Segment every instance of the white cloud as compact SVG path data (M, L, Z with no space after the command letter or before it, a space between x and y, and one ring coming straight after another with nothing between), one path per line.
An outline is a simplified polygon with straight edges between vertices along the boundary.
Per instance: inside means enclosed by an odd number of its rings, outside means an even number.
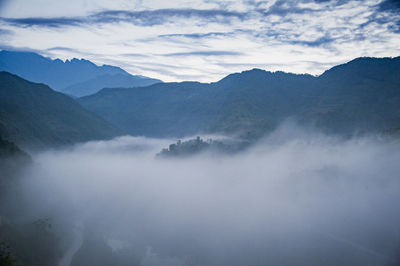
M321 74L328 67L362 56L398 56L400 52L400 39L395 31L388 30L388 24L375 22L367 23L375 13L379 0L353 1L337 6L333 1L323 4L317 4L311 1L293 2L289 9L282 11L285 6L279 6L282 13L264 14L254 9L256 4L247 4L252 1L183 1L160 1L156 0L140 1L95 1L73 0L73 2L38 0L28 2L17 0L8 4L2 13L2 17L77 17L103 10L125 10L134 12L146 10L150 13L133 13L133 19L126 19L129 14L124 14L124 20L119 21L118 15L112 14L113 22L85 21L89 19L102 21L102 17L88 17L77 25L68 25L63 22L57 27L46 27L42 24L32 26L2 22L0 28L13 32L0 42L5 47L25 47L41 51L45 54L64 59L72 57L84 57L100 64L104 63L118 65L135 74L147 75L169 81L188 79L204 81L215 81L230 73L254 67L301 73ZM265 13L276 1L258 1L258 8L264 8ZM172 11L177 8L189 8L197 10L210 10L205 14L192 11ZM227 51L231 56L210 56L215 51ZM173 9L168 13L150 11L164 8ZM55 47L65 47L71 50L47 50ZM315 11L306 11L301 8L308 8ZM127 56L128 53L143 56ZM191 56L181 55L193 52ZM181 54L174 57L170 54ZM213 10L219 10L214 15ZM230 14L225 12L239 12Z
M65 150L49 151L35 155L35 163L29 171L25 171L27 178L21 178L27 202L21 219L29 220L30 216L49 217L54 225L65 226L65 235L71 228L67 225L79 223L96 232L100 237L119 242L121 247L154 247L153 251L143 255L143 265L318 265L330 262L343 265L397 265L399 250L399 236L398 231L400 218L399 205L400 196L399 171L400 150L398 144L367 138L342 140L290 126L283 126L250 150L233 156L197 156L188 158L165 160L153 156L171 141L126 137L107 141L86 143ZM176 259L169 263L157 260L171 256ZM179 264L176 258L182 259L185 264Z
M132 9L136 7L138 1L126 0L115 0L111 1L103 0L60 0L56 1L50 0L12 0L7 3L1 11L0 15L8 17L47 17L70 16L80 16L104 9Z

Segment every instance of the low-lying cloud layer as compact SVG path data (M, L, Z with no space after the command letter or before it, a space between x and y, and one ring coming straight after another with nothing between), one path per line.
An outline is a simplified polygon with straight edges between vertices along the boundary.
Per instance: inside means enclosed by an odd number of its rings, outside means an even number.
M50 218L55 228L63 228L64 232L78 232L74 243L76 251L81 248L83 239L102 239L115 254L125 254L132 265L395 265L399 262L400 242L400 210L398 204L400 197L400 150L398 144L371 138L343 140L290 128L279 130L244 153L230 156L202 155L184 159L160 159L153 155L172 141L141 138L124 137L107 142L93 142L62 150L44 152L35 156L35 163L22 181L29 208L21 219L32 220L45 217Z

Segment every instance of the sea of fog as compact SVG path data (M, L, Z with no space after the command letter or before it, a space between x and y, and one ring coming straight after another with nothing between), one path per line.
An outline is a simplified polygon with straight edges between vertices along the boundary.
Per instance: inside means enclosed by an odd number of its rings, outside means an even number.
M177 140L125 136L108 141L90 142L58 150L51 150L33 155L34 162L21 179L25 205L20 220L27 221L44 218L51 220L53 229L64 242L64 255L59 265L70 265L78 253L81 257L104 256L105 252L85 254L85 250L105 250L124 265L364 265L399 265L400 258L400 143L373 137L343 139L293 127L283 127L261 140L244 152L232 155L202 154L185 158L161 158L154 156L161 150Z

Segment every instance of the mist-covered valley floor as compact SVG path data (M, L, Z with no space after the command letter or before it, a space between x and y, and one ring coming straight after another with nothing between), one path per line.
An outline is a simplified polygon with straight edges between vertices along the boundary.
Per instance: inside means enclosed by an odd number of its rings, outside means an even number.
M367 136L344 139L293 126L283 126L241 152L229 155L207 152L187 157L165 158L155 155L161 150L177 140L125 136L108 141L89 142L69 147L32 154L33 162L20 173L12 190L3 199L2 207L12 223L23 226L40 222L44 230L55 237L38 241L41 246L54 244L58 248L54 260L60 265L299 265L399 265L400 258L400 142L376 136Z

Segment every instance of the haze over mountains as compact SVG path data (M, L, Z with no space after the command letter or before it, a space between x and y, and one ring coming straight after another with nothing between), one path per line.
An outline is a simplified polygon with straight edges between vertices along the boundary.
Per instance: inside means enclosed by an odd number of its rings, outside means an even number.
M162 81L157 79L153 79L138 75L132 75L118 67L106 65L98 66L87 60L73 58L75 59L63 61L59 59L53 60L31 52L26 52L6 51L0 51L0 71L6 71L17 75L31 81L41 83L45 83L53 89L59 91L78 97L94 93L105 87L123 87L144 86L154 84Z
M377 132L395 127L400 124L400 57L394 58L358 58L346 64L337 66L327 71L320 76L301 75L279 72L270 72L258 69L232 74L217 82L208 84L193 82L155 84L145 88L113 89L104 89L96 94L78 99L84 107L131 134L158 137L191 135L200 132L211 133L236 134L247 138L258 137L273 130L286 119L292 119L304 125L313 126L328 133L336 133L349 135L370 132Z
M172 0L0 0L0 266L316 266L400 266L400 0Z
M218 82L210 83L189 82L171 83L158 83L143 87L121 88L106 88L94 94L75 99L53 90L43 84L36 84L5 72L0 75L1 102L0 119L0 136L7 140L14 141L23 147L44 147L67 144L94 139L109 138L126 134L137 136L160 137L182 137L200 133L229 135L254 140L274 130L280 124L288 119L295 121L301 125L314 127L325 132L349 136L357 134L379 133L394 130L400 126L400 57L394 58L358 58L346 64L337 66L327 71L320 76L302 75L280 72L271 72L255 69L229 75ZM75 60L63 62L59 60L51 60L32 53L20 53L2 51L1 56L1 66L11 69L15 66L20 74L51 85L58 87L69 86L64 90L76 95L83 95L92 92L92 88L110 87L119 82L128 85L131 80L130 76L120 68L108 66L99 67L86 60ZM96 78L79 83L74 83L91 75ZM4 59L15 58L11 62ZM145 79L150 82L155 80Z
M105 88L93 94L76 98L54 90L46 84L33 82L5 71L0 71L0 265L105 265L216 265L398 265L400 211L396 204L399 200L400 57L392 58L359 58L329 70L320 76L303 75L255 69L233 74L213 83L186 82L174 83L158 83L143 87L119 88ZM107 87L128 77L122 73L110 73L69 87L76 95L89 93L93 87ZM42 71L41 80L52 80L53 71ZM81 63L70 61L69 77ZM175 142L174 138L188 137L199 134L194 140L182 139Z

